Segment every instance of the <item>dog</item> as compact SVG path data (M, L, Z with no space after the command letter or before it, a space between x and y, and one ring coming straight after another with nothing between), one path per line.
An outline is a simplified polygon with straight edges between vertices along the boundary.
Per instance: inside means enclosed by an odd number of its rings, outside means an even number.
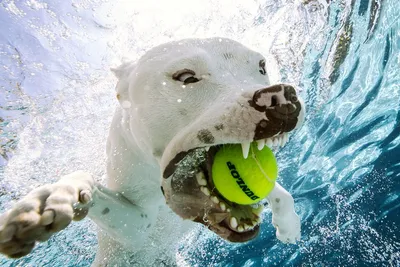
M72 222L89 217L98 225L98 250L92 266L153 266L161 264L174 265L175 244L197 224L201 224L225 240L232 242L246 242L258 236L263 205L241 205L230 202L221 196L213 186L210 168L214 155L223 144L241 144L244 158L248 156L251 142L256 142L258 148L283 146L288 140L288 133L301 126L305 116L305 105L292 85L284 84L270 84L268 73L269 64L262 55L233 40L222 38L188 39L163 44L148 51L136 62L127 62L112 70L118 79L116 94L119 104L114 115L106 147L107 157L107 187L98 184L89 173L78 171L62 177L58 182L41 186L20 200L0 217L0 252L12 258L22 257L31 252L37 241L44 242L53 234L64 229ZM283 242L294 243L300 239L300 220L294 209L294 198L277 182L266 199L272 211L272 223L276 230L276 237Z

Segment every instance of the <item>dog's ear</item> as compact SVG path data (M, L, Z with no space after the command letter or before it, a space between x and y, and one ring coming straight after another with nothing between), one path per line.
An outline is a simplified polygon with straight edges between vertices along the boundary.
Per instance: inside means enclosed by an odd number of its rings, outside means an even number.
M113 74L114 74L116 78L120 79L122 73L119 67L111 67L110 69Z
M127 59L128 58L123 58L122 60L122 64L116 67L111 67L110 69L116 77L116 78L120 79L127 75L129 75L132 69L134 69L136 66L135 62Z
M116 96L122 108L129 108L131 107L131 103L129 100L129 96L128 92L129 84L125 79L120 79L117 84L115 89L116 91Z
M131 72L135 69L136 65L135 63L131 62L126 62L115 68L110 69L118 79L118 82L115 89L116 89L116 96L120 104L123 108L130 108L131 104L129 98L128 90L129 88L129 76Z

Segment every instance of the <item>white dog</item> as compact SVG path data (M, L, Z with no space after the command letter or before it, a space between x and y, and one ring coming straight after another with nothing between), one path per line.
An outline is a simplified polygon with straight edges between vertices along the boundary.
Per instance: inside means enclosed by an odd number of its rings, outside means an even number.
M107 188L96 183L90 174L79 171L63 177L57 183L42 186L31 192L0 218L0 252L13 258L22 257L32 250L36 241L45 241L54 233L63 229L73 220L79 220L88 215L99 227L99 246L94 266L157 266L162 263L173 265L175 246L182 234L191 229L197 221L221 237L232 242L245 242L256 237L259 231L260 215L263 206L248 206L235 204L226 200L213 188L210 169L213 157L221 144L242 144L244 158L248 155L251 141L257 142L258 147L283 145L288 139L288 133L303 123L305 108L292 86L284 84L270 86L267 70L268 64L262 55L232 40L219 38L206 39L188 39L159 46L149 51L136 63L126 63L113 71L119 79L116 89L120 106L115 113L107 144L108 163L107 167L108 179ZM293 243L300 238L300 221L294 210L294 201L289 193L277 183L267 198L273 214L272 220L278 240Z

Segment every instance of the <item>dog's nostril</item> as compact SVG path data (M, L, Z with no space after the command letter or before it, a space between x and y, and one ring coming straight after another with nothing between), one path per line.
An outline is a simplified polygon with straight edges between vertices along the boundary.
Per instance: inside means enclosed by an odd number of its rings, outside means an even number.
M278 101L277 96L273 95L271 98L271 107L274 107L278 105Z
M260 125L262 128L266 128L268 124L267 123L266 121L262 121L261 120Z

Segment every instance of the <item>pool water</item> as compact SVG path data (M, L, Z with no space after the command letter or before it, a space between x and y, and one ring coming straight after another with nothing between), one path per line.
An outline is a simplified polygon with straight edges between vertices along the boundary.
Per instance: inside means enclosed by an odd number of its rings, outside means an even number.
M302 241L295 245L285 245L276 240L269 210L264 213L261 236L248 244L228 244L200 227L181 242L177 255L179 266L400 266L400 136L400 3L396 0L336 0L192 1L106 1L37 0L19 1L6 0L0 3L0 145L0 200L2 209L10 207L11 203L39 185L56 181L60 175L79 169L85 169L104 182L105 167L105 141L116 101L114 95L115 79L108 70L124 57L136 59L151 47L166 41L189 37L223 36L235 39L265 54L277 65L275 76L299 86L308 110L306 123L277 154L280 171L279 178L282 185L292 193L302 220ZM29 256L13 261L0 256L1 266L87 266L93 261L97 246L95 225L88 220L74 224L37 247Z

